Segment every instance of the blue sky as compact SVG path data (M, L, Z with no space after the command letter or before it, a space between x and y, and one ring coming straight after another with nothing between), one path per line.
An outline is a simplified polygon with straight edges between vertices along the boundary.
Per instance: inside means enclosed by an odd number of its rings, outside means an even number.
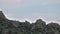
M41 18L45 21L49 23L50 22L55 22L60 23L60 0L0 0L0 10L4 10L3 11L7 18L12 19L16 19L22 21L27 20L32 22L38 19L39 18Z

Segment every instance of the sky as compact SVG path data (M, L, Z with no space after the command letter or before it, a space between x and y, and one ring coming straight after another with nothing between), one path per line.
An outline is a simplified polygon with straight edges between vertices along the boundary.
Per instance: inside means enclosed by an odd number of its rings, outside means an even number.
M6 17L9 19L22 21L29 20L27 21L33 22L37 20L37 19L41 19L45 21L46 23L55 22L60 24L60 0L0 0L0 10L2 10Z

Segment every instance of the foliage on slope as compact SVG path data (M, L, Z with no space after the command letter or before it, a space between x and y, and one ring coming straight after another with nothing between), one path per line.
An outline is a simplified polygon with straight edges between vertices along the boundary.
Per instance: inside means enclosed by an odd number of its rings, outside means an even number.
M42 19L38 19L35 23L30 24L28 21L22 22L12 20L8 20L1 11L0 14L0 34L60 34L60 25L56 23L50 23L46 25L46 21L45 23ZM3 17L3 18L2 19L2 17Z

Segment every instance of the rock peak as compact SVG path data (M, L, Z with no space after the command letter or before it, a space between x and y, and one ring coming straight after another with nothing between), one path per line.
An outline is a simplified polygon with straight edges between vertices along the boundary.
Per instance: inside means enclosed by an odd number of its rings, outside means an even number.
M2 11L0 11L0 18L5 19L5 17Z

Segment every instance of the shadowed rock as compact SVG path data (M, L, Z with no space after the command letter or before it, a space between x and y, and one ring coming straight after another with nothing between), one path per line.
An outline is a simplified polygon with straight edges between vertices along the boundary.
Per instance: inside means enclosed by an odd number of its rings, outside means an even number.
M0 19L5 19L5 17L2 11L0 11Z
M41 19L36 20L36 22L31 24L29 24L31 23L27 21L23 22L20 22L15 20L14 22L14 20L10 20L6 19L6 18L3 13L4 12L0 11L0 34L60 34L60 25L56 23L50 23L46 25L46 22L45 22Z

